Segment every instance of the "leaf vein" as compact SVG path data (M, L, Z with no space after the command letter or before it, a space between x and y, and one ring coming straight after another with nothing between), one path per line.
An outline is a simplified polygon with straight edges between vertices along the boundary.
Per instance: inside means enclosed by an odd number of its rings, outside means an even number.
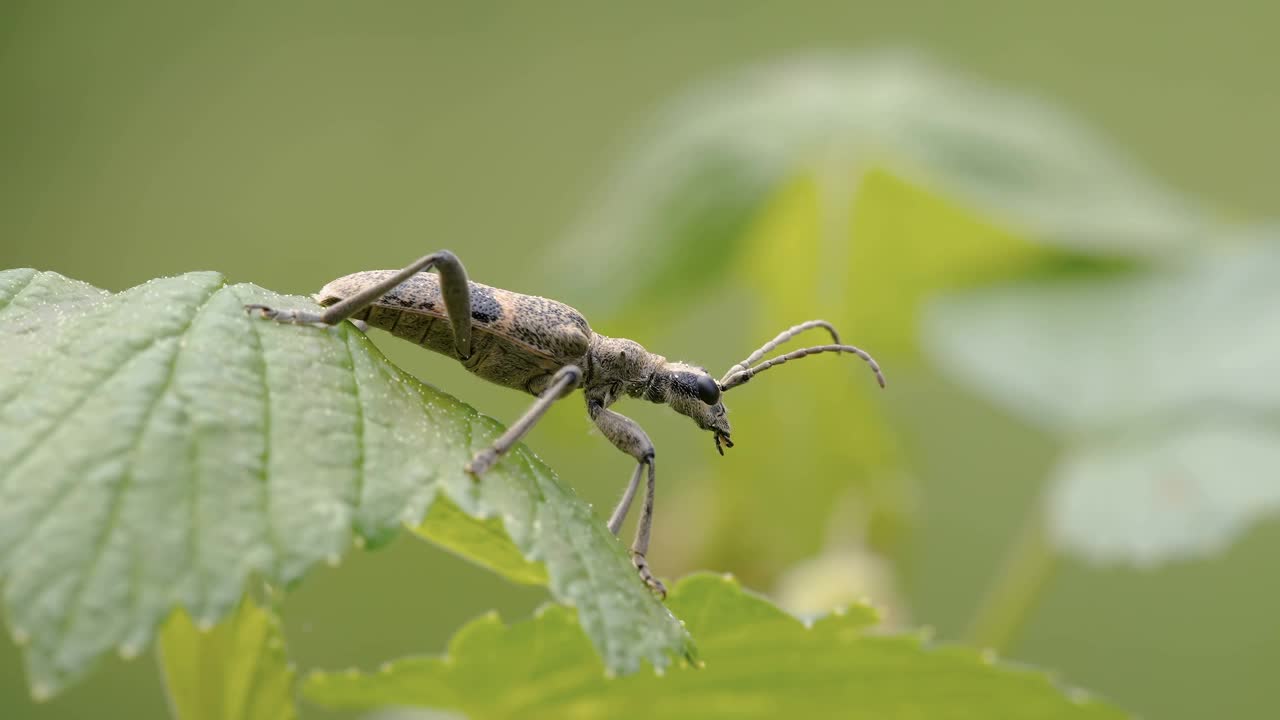
M273 577L280 578L283 572L284 554L272 515L272 494L270 484L272 421L271 405L272 395L268 378L269 371L266 352L258 322L251 318L245 318L251 328L260 362L263 409L263 451L261 462L262 505L264 518L266 539L272 551L274 568Z
M156 411L172 388L180 358L184 349L183 338L217 293L216 287L193 311L191 317L181 330L169 338L176 340L163 384L148 407L129 450L129 463L123 476L114 488L108 514L96 543L88 565L79 573L79 578L68 605L68 612L59 625L55 647L62 646L71 627L80 614L85 596L96 569L106 554L110 539L117 529L124 500L136 476L137 455ZM127 599L132 607L136 590L130 582Z
M190 320L180 329L172 334L157 336L119 363L104 376L89 384L88 389L82 394L62 413L56 418L51 426L39 433L33 433L35 440L19 451L8 463L9 473L15 473L20 464L24 461L50 437L95 394L97 388L110 381L122 370L134 360L160 343L175 338L180 338L188 332L197 315L206 307L220 288L214 288L195 309Z
M15 301L21 293L28 289L35 281L40 274L39 271L33 271L31 275L25 283L6 299L0 299L0 311L4 310Z
M346 347L350 363L356 410L355 426L356 456L354 464L355 474L351 504L353 509L353 518L363 503L363 496L366 479L366 457L365 446L366 422L360 385L359 374L356 369L355 355L351 345L354 339L351 333L347 332L345 338L344 346Z

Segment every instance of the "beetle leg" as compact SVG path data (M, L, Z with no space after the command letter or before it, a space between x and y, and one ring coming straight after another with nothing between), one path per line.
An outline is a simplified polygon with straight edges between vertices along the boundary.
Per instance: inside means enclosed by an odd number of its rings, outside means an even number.
M463 359L471 355L471 308L468 279L464 267L453 253L445 249L421 258L388 278L338 302L319 313L299 310L278 310L262 305L245 305L246 310L257 310L265 317L281 322L297 324L317 323L335 325L373 304L384 295L418 273L434 268L439 273L446 310L453 330L455 348Z
M526 413L515 422L489 447L477 453L464 469L477 479L528 433L547 411L555 401L572 391L581 382L582 372L576 365L566 365L557 371L546 388Z
M662 597L666 597L666 588L650 571L646 557L650 540L656 488L653 444L641 427L631 419L607 409L598 400L588 400L588 413L602 433L620 450L636 459L638 464L623 498L612 514L609 523L609 529L616 534L619 530L637 490L642 471L647 468L647 482L645 495L635 537L630 549L633 563L647 586Z
M618 535L636 493L645 464L637 464L630 482L622 498L612 513L607 526L612 534Z

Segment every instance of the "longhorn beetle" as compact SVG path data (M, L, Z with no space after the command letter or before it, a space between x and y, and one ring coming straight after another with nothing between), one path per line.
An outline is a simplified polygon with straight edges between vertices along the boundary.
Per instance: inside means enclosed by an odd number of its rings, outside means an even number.
M559 302L470 282L462 265L454 253L444 250L423 257L404 269L356 272L328 283L314 297L324 312L274 309L263 305L245 305L246 310L283 323L334 325L344 320L361 321L460 361L466 369L484 379L538 397L527 412L490 446L476 454L464 469L477 479L529 432L554 402L582 386L590 419L617 448L638 461L629 484L608 522L609 531L618 534L647 468L647 481L643 507L630 553L641 578L650 589L665 597L666 587L652 575L645 556L649 545L655 494L655 451L649 437L637 423L607 408L624 395L668 405L714 435L717 451L733 445L721 395L765 370L808 355L827 352L853 353L869 364L882 388L886 381L875 359L856 347L842 344L832 324L816 319L789 328L732 367L717 381L703 368L650 353L635 341L595 334L579 311ZM800 332L819 327L831 334L832 343L804 348L761 362L765 355Z

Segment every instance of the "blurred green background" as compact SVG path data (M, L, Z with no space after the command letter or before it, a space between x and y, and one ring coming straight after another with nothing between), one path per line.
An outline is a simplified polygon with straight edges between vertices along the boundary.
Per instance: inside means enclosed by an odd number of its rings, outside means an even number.
M761 323L735 311L744 301L741 283L673 306L658 297L635 299L619 314L547 261L593 203L632 141L662 105L694 85L744 66L812 50L921 49L941 64L1066 108L1154 174L1228 218L1267 218L1280 212L1280 95L1274 83L1276 9L1260 2L1049 5L988 0L967 3L765 2L648 3L644 7L587 3L309 3L10 2L0 7L0 268L36 266L116 291L159 275L208 268L282 292L309 293L331 278L359 269L392 268L441 246L455 250L478 282L564 299L582 310L601 333L634 337L652 350L720 370L758 345ZM1280 523L1257 525L1219 556L1142 571L1060 560L1004 653L1048 668L1149 718L1274 717L1276 703L1268 683L1280 663L1280 587L1271 571ZM892 390L875 401L915 480L901 525L877 536L877 549L894 562L896 603L943 640L961 641L1057 456L1053 439L954 385L923 361L888 367ZM284 616L292 654L301 668L368 667L399 654L436 651L464 621L490 608L520 618L545 598L540 590L514 586L407 536L381 552L354 554L339 568L318 570L288 597ZM738 573L753 587L774 591L785 568L821 552L823 538L841 535L826 497L806 506L806 476L842 477L845 468L814 466L777 479L792 503L778 512L795 525L795 539L724 528L725 508L745 507L732 490L762 462L787 467L765 440L799 422L744 412L734 419L739 451L715 458L710 439L670 412L633 402L619 407L646 427L662 458L653 565L670 577L700 566ZM164 717L164 701L152 662L110 660L87 682L43 706L29 702L17 649L7 638L0 645L0 716L7 718ZM581 406L570 400L530 437L529 444L604 515L628 478L629 462L592 431ZM510 421L528 399L486 385L440 358L374 336L393 361L489 414ZM813 394L817 373L780 370L771 381L777 393ZM780 547L762 560L741 548ZM804 317L838 314L816 307ZM858 344L858 326L842 332Z

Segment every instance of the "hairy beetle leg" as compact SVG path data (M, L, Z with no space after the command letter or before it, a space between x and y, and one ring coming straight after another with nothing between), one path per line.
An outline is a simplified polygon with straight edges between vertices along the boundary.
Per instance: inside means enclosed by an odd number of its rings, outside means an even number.
M667 590L664 584L652 575L644 554L635 550L631 551L632 561L645 585L662 599L665 600L667 594Z
M473 458L463 469L471 476L473 480L478 481L483 474L489 470L498 458L499 454L494 448L490 447L483 450L475 454Z
M288 310L278 310L265 305L257 304L249 304L244 306L246 312L258 311L261 317L288 324L324 324L320 315L309 311L292 309Z
M566 365L556 372L546 388L525 414L515 422L489 447L477 452L464 469L475 481L525 436L555 402L578 386L582 378L582 372L576 365Z

